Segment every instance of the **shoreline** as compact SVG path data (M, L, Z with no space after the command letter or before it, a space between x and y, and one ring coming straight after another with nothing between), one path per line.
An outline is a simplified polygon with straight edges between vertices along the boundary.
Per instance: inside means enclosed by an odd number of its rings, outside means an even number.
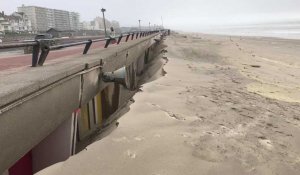
M233 37L240 38L240 37L248 39L267 39L280 40L284 40L299 41L300 40L300 36L297 38L287 37L279 36L275 36L257 35L249 35L233 34L227 33L229 34L221 33L217 33L199 32L182 32L180 31L176 33L178 33L190 35L199 35L199 34L203 36L211 36L228 37Z

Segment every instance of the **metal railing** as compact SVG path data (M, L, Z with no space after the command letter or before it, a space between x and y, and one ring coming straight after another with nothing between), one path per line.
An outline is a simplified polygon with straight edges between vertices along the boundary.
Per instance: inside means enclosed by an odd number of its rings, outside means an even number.
M126 42L131 39L131 40L136 39L154 34L161 32L165 34L170 31L168 30L157 30L153 31L144 31L136 32L124 33L114 37L109 37L97 39L90 39L82 41L64 44L54 45L49 44L55 39L40 39L24 42L16 43L4 44L0 44L0 50L3 49L19 48L24 47L32 47L32 67L43 66L44 63L50 51L53 50L59 49L76 46L82 45L86 45L83 51L83 54L87 54L92 44L97 42L101 42L105 41L104 49L105 48L106 48L113 42L111 41L116 41L113 43L119 44L122 40L122 38L125 38L125 42Z

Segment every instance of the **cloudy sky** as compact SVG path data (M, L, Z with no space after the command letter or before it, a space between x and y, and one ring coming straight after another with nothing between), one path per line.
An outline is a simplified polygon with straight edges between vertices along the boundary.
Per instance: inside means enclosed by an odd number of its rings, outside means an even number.
M74 0L76 1L65 0L0 0L0 10L9 13L17 10L17 7L23 4L28 5L33 5L45 7L80 12L82 20L91 20L96 16L100 16L100 8L103 7L107 9L106 15L110 19L118 20L122 26L134 26L138 25L138 19L142 19L142 24L147 25L151 22L151 24L161 24L161 16L163 17L165 26L174 29L191 31L204 26L211 26L235 24L245 24L300 19L300 0Z

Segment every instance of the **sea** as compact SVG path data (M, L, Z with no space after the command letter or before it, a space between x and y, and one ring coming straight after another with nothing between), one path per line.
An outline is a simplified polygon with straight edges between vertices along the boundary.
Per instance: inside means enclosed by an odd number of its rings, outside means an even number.
M226 35L241 36L248 36L269 37L281 38L290 39L300 39L300 21L296 22L290 22L272 23L262 24L242 25L220 26L215 26L208 29L203 29L202 31L203 33L214 34Z

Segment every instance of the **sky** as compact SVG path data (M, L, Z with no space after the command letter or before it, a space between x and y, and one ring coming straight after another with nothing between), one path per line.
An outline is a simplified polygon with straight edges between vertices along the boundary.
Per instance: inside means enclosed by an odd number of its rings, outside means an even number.
M142 26L143 25L148 27L149 23L159 25L163 22L165 27L178 30L187 31L194 31L201 28L211 26L233 25L248 24L293 20L300 19L300 0L72 0L74 1L66 0L0 0L0 11L4 11L9 14L17 10L17 7L23 5L32 5L50 8L79 12L81 16L81 20L89 21L96 17L101 15L100 10L102 7L107 8L106 17L111 20L116 20L120 22L121 26L137 26L140 18Z

